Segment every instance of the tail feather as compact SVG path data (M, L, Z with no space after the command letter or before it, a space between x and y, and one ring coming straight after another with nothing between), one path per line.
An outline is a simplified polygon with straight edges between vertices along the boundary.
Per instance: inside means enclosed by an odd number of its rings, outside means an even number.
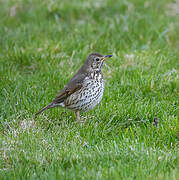
M51 103L45 107L39 111L40 112L35 113L35 116L41 113L46 110L52 108L53 106L54 108L53 103Z

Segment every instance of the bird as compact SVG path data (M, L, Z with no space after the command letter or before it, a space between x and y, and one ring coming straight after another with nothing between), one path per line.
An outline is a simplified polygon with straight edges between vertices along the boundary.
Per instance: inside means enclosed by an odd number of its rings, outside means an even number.
M98 104L99 104L102 99L104 90L104 81L102 71L103 65L105 60L112 57L112 55L103 55L99 53L92 53L87 56L87 57L84 63L78 71L72 78L69 82L59 93L52 101L51 103L46 106L34 115L36 116L46 110L49 109L56 107L63 107L71 110L75 112L75 117L76 115L77 122L80 122L80 111L84 112L88 111L92 109Z

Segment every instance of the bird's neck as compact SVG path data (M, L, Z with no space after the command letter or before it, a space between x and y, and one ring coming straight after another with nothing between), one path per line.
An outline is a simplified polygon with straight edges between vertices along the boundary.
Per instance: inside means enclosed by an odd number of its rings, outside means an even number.
M101 70L94 70L90 72L89 71L89 75L91 79L96 79L94 80L101 81L103 79L103 75Z

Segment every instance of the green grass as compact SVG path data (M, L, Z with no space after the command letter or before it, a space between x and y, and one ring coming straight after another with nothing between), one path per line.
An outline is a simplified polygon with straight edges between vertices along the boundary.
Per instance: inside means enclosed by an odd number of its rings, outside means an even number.
M67 1L63 0L43 0L8 0L0 2L0 110L0 179L110 179L179 179L179 28L178 1L164 0L160 1L152 0L148 1L140 0L127 1L123 0L90 0L86 1L80 0ZM72 112L63 108L49 110L35 119L33 114L51 101L64 86L83 63L87 55L92 52L99 52L103 54L113 54L113 58L108 61L103 71L105 79L105 90L103 99L100 106L87 113L81 113L86 119L86 123L82 125L76 123ZM153 126L153 120L156 116L159 120L158 128Z

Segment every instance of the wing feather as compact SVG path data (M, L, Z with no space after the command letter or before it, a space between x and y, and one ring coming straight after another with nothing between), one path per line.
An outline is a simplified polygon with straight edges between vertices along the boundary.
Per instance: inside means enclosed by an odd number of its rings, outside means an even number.
M66 98L75 92L81 89L83 85L83 82L86 76L86 74L76 74L68 84L67 86L63 88L55 98L53 101L54 104L58 104L63 102Z

